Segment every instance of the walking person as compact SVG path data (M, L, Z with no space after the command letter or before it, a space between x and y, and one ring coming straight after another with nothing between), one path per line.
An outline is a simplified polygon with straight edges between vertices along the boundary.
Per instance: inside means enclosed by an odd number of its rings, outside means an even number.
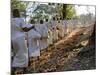
M30 59L31 57L35 57L40 56L40 51L39 44L39 40L41 37L41 35L37 32L35 28L35 24L34 20L31 20L31 24L28 25L30 26L34 26L34 29L32 29L26 33L28 33L28 38L27 36L28 41L29 55Z
M57 22L55 17L53 17L53 19L51 23L52 25L52 33L53 39L53 43L57 42L58 38L57 26Z
M20 17L20 13L18 9L14 9L12 13L13 13L13 18L11 20L11 35L12 49L13 47L12 52L14 56L13 57L12 64L11 65L13 69L16 68L17 70L21 70L18 72L22 72L24 67L25 69L28 65L28 51L27 44L25 40L25 32L26 32L32 29L33 27L34 29L34 26L27 28L25 23L23 19Z
M46 48L47 48L47 44L48 34L48 30L45 23L43 23L43 20L40 20L40 24L36 25L36 29L41 35L41 39L39 41L41 51L42 50Z

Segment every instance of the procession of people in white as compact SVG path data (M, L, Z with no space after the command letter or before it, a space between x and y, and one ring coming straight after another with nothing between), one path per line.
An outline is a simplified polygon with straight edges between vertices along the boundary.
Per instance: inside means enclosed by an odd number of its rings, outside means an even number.
M40 20L40 23L36 24L35 23L33 24L26 24L23 19L19 17L19 18L17 17L13 17L11 20L11 35L12 51L13 56L12 54L13 59L12 62L12 67L26 67L28 66L28 62L30 57L34 57L41 56L40 51L47 48L49 46L53 44L53 42L57 42L57 41L65 36L66 36L67 32L67 22L66 20L62 20L60 19L59 21L53 18L51 21L46 20L46 22L43 22L43 20ZM24 28L28 28L32 27L33 26L35 27L33 28L28 31L27 32L22 30Z

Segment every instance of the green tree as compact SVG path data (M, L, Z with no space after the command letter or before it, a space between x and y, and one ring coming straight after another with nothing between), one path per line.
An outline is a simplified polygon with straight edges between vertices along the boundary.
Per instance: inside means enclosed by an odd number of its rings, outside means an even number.
M11 9L15 9L16 8L20 10L21 11L25 11L25 10L27 6L27 2L16 0L11 0Z
M63 3L62 15L63 19L70 19L75 17L76 15L76 13L74 5L64 4Z

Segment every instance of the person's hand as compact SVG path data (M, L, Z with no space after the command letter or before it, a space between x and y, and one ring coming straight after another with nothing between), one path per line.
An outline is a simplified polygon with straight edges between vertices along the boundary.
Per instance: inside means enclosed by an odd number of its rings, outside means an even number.
M29 29L25 27L24 29L23 27L23 31L27 32L28 30L29 32Z

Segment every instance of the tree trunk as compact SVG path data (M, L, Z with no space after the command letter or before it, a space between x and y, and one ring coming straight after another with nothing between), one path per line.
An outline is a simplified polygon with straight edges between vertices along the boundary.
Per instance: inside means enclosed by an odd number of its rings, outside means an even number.
M67 16L66 11L67 5L65 4L63 4L63 12L62 10L63 15L63 19L66 19L66 14Z

